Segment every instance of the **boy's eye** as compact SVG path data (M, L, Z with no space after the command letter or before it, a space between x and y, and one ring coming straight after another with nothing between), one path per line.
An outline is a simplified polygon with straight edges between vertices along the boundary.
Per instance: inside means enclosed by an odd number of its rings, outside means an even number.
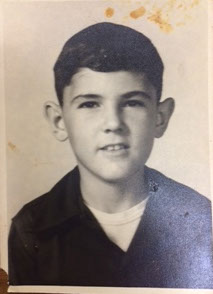
M93 101L88 101L83 103L82 103L77 107L80 108L95 108L99 106L99 104L97 102Z
M133 107L143 107L144 105L144 103L142 101L138 100L129 100L125 102L124 105L124 106Z

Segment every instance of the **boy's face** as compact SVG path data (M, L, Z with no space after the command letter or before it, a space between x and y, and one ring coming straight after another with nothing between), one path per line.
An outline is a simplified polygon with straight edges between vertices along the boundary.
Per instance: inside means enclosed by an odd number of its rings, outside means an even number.
M156 90L147 79L145 75L125 71L111 72L106 73L100 72L96 72L87 68L82 68L72 77L71 84L64 89L64 97L61 115L64 122L66 131L78 163L81 175L87 174L97 177L106 182L115 182L129 179L134 176L139 172L143 172L144 166L150 154L153 144L154 138L162 135L166 127L162 129L163 122L163 118L157 102Z

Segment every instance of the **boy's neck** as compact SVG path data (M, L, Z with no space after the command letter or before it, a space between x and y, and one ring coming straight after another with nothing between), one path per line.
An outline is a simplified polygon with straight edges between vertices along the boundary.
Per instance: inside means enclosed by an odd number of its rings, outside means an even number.
M96 209L109 213L114 213L124 211L130 208L139 203L147 197L148 193L148 189L147 184L145 180L144 174L144 170L141 170L136 174L130 178L118 183L119 182L112 183L106 182L86 172L80 172L81 178L80 185L82 196L86 204Z

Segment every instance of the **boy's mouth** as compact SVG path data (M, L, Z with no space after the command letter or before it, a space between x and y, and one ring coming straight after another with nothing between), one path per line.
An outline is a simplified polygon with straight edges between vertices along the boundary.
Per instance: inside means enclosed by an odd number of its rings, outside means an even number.
M130 147L128 145L121 143L117 143L119 144L110 144L105 146L99 149L106 151L117 151L127 149Z

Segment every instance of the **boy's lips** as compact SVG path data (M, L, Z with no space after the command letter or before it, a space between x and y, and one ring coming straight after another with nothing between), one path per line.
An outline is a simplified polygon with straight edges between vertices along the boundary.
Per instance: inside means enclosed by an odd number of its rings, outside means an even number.
M129 148L130 147L126 144L124 143L116 143L114 144L108 144L100 148L100 150L112 152L115 151L125 150Z

